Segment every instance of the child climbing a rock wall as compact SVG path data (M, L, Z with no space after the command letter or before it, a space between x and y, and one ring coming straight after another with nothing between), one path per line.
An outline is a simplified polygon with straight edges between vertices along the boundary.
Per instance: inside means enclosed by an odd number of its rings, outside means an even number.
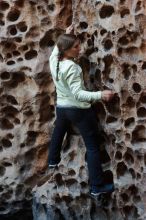
M55 127L53 133L49 150L49 168L53 168L57 166L61 159L60 155L62 143L69 124L72 123L78 128L82 136L86 146L87 150L87 161L89 173L90 189L90 193L95 196L101 193L111 192L115 189L113 184L105 184L103 178L103 173L101 165L97 135L98 131L97 121L95 119L93 110L91 107L92 102L95 102L99 100L110 101L114 95L114 92L107 90L94 92L86 91L84 84L83 78L82 71L81 67L74 60L79 56L80 50L80 40L73 34L71 34L72 30L72 26L67 28L66 33L60 36L54 49L50 57L50 68L53 79L56 89L57 95L56 118Z

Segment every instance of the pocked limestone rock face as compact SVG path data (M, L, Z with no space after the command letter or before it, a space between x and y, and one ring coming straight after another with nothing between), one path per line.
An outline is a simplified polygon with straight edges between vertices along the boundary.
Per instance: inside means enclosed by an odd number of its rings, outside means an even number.
M0 203L0 215L12 213L19 209L23 208L24 201L31 201L32 197L31 189L35 186L33 190L33 203L34 219L60 219L116 219L146 219L145 211L146 205L146 97L144 91L146 87L146 31L145 27L146 21L146 1L117 0L119 1L77 0L73 1L61 0L52 1L20 0L1 0L0 5L0 100L1 105L0 112ZM114 179L116 189L103 209L98 207L95 201L88 196L88 175L85 160L85 147L78 131L74 130L66 137L62 154L62 160L57 171L50 171L40 182L39 172L47 166L48 148L55 118L55 90L50 73L48 59L57 38L70 23L74 24L75 30L82 42L82 55L79 61L82 67L87 88L93 90L113 89L117 94L111 103L98 102L94 107L98 118L100 130L100 144L103 163L110 162L105 169L105 181L110 182Z

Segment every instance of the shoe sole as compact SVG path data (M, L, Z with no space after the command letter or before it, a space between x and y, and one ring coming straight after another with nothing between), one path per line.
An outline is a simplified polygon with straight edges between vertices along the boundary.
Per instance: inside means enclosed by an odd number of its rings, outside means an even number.
M101 195L102 194L106 194L114 192L114 189L111 190L106 192L93 193L91 191L90 195L97 196Z
M57 163L56 165L49 165L49 167L50 169L58 167Z
M100 196L98 195L109 193L107 192L102 192L98 193L94 194L96 193L90 193L91 196Z

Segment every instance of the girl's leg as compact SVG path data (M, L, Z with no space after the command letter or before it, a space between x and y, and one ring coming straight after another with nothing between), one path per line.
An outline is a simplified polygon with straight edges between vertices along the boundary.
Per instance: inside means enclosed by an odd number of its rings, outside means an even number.
M89 173L89 178L91 186L92 185L99 185L103 183L103 173L101 165L99 147L98 142L99 142L98 138L99 138L98 134L98 130L97 121L95 117L95 115L92 109L92 108L88 109L77 109L73 111L68 111L68 118L74 122L79 129L82 136L84 140L87 150L87 161Z
M57 117L55 123L55 127L52 135L51 142L49 149L49 157L48 161L50 165L58 164L60 161L61 160L60 155L62 144L64 137L68 127L68 123L69 123L65 116L63 108L58 108L57 106L56 111Z

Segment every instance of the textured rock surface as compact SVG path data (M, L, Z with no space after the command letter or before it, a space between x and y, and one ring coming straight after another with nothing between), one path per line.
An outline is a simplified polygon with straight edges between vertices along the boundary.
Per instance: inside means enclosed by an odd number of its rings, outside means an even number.
M46 0L42 1L28 0L6 0L0 2L0 101L1 105L0 114L0 215L9 214L26 207L32 197L31 190L35 185L33 203L35 220L51 218L60 219L112 219L127 220L146 219L145 209L146 203L146 96L143 92L146 87L146 4L144 0L120 0L116 1L80 0L71 1L65 0ZM109 88L114 89L117 93L111 104L98 102L95 106L101 129L101 154L104 162L111 162L105 170L106 181L112 181L113 177L116 185L116 190L108 201L104 209L99 208L94 200L88 197L88 178L86 166L84 159L85 155L85 148L77 130L70 132L75 135L69 135L62 154L62 160L58 170L47 174L43 181L39 181L39 171L45 168L47 163L48 145L50 141L55 115L54 109L55 91L49 71L48 58L57 37L72 22L82 42L82 49L83 55L79 61L83 69L87 88L93 90Z

